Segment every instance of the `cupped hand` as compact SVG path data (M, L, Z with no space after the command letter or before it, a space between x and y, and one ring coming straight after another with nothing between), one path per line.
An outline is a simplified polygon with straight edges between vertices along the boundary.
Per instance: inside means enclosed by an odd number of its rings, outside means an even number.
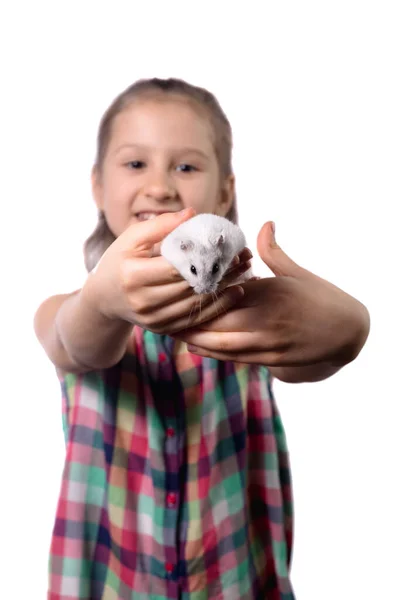
M369 329L368 313L362 304L332 284L301 267L289 258L276 243L271 223L266 223L260 231L257 242L258 251L262 259L276 276L242 284L245 294L227 313L190 330L176 333L174 337L188 343L191 351L200 355L225 360L274 366L300 366L326 362L343 364L355 357L364 343Z
M134 224L119 236L103 255L95 270L88 279L82 291L83 295L92 306L108 319L126 321L157 333L171 334L188 326L196 326L231 308L244 294L241 286L233 286L225 289L216 298L211 295L196 295L177 270L162 256L154 256L154 249L164 237L180 224L195 215L192 209L178 213L165 213L152 220ZM246 252L242 252L226 275L225 286L248 266Z

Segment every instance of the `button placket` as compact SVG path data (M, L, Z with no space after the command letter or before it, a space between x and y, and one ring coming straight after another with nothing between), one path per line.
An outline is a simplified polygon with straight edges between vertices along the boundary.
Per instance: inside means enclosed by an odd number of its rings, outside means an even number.
M170 581L175 581L178 576L178 563L177 548L174 552L171 547L175 544L176 534L173 530L179 528L178 517L179 495L175 485L176 473L179 469L179 453L178 418L179 410L176 404L177 387L172 359L172 347L167 338L164 343L160 344L157 355L159 367L158 383L160 388L160 392L166 401L165 414L164 444L166 476L166 483L164 500L165 518L168 525L166 532L166 544L170 547L164 558L164 577Z

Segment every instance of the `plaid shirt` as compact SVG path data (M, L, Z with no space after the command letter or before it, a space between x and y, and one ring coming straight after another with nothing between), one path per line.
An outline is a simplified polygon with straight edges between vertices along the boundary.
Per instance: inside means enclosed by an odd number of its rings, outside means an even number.
M272 393L270 376L267 368L198 357L188 352L186 345L135 327L128 352L120 363L112 368L80 375L68 374L61 379L63 403L63 424L66 441L66 458L50 550L48 600L295 600L288 575L292 543L292 500L288 456L284 432Z

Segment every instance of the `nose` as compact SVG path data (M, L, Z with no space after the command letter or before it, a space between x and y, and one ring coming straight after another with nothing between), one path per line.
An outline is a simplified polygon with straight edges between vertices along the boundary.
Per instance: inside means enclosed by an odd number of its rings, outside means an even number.
M146 198L151 198L158 201L168 200L176 196L176 190L172 180L167 173L160 170L149 172L143 188L143 193Z

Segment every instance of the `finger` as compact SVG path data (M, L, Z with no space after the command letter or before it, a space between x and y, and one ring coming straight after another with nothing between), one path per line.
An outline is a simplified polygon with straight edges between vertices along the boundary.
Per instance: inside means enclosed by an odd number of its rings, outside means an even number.
M133 246L132 250L144 245L148 248L159 242L179 225L194 216L195 212L193 208L187 208L180 212L166 213L160 215L153 219L134 224L125 231L124 235Z
M156 319L166 321L174 319L188 311L192 310L198 303L202 308L212 302L212 295L208 294L201 295L195 294L193 290L184 279L180 282L144 288L141 295L143 305L140 310L140 313L145 315L157 311L161 312Z
M242 332L249 329L249 319L247 311L249 309L258 310L259 298L260 293L268 293L264 284L265 279L261 282L257 281L253 282L240 283L239 285L245 290L244 295L240 297L236 303L227 311L222 311L213 318L203 322L201 328L201 332L206 331L222 332L225 333L235 331L240 327ZM281 324L275 325L272 319L276 316L272 306L272 311L266 311L264 317L271 321L270 330L267 335L275 334L282 329ZM222 295L237 287L237 285L233 285L223 290ZM270 282L277 282L276 278L271 277ZM189 334L195 332L191 329L186 332ZM245 322L242 321L247 312L247 317ZM259 323L259 317L255 316L256 322ZM262 282L262 290L257 290L260 286ZM254 292L254 288L258 291L257 296ZM254 321L254 315L249 317Z
M209 320L213 319L222 313L224 313L238 302L245 292L241 286L232 286L221 294L217 299L213 298L208 298L208 304L201 306L201 310L192 310L199 306L197 299L192 300L189 310L185 307L185 312L169 320L171 333L185 330L189 327L195 327Z
M291 259L283 251L277 243L275 239L274 225L272 222L268 222L263 225L257 237L257 249L260 256L263 261L276 276L289 276L296 277L303 276L307 271L301 267Z
M238 265L237 267L226 272L224 276L219 285L219 289L221 290L225 288L231 284L239 277L249 270L251 267L250 261L247 261Z
M269 352L261 351L263 352L254 352L246 353L238 352L226 353L208 350L201 348L188 345L188 351L199 356L207 358L213 358L220 361L241 363L248 364L254 364L266 366L286 366L281 354L273 351Z
M252 258L253 258L253 254L251 252L248 248L244 248L239 254L237 254L231 262L225 274L225 275L230 273L233 269L235 269L241 264L248 261Z
M174 267L162 256L148 258L132 258L126 262L126 267L125 277L137 287L139 283L143 286L154 286L168 284L178 282L185 285L181 282L185 281L187 288L188 284L183 278L179 271Z
M247 353L256 352L261 350L266 351L277 350L278 344L272 340L267 344L264 331L262 334L258 331L231 331L227 332L209 331L199 331L197 332L182 332L181 339L191 345L196 346L205 351L219 352L226 354L234 353L237 354L244 351ZM281 349L284 344L280 345Z
M251 251L248 247L246 247L238 254L240 261L241 262L245 262L253 258L253 255Z
M179 282L184 281L182 276L177 269L170 264L164 257L159 255L149 258L142 258L139 260L132 259L131 268L132 276L137 283L139 275L140 281L143 286L163 285L173 282ZM244 248L232 261L233 268L227 270L222 281L228 276L229 282L233 281L241 274L248 270L251 264L242 262L247 261L253 256L251 252L248 248ZM181 287L189 289L189 285L185 283ZM180 290L176 287L176 293L179 294ZM236 273L233 277L229 275Z

